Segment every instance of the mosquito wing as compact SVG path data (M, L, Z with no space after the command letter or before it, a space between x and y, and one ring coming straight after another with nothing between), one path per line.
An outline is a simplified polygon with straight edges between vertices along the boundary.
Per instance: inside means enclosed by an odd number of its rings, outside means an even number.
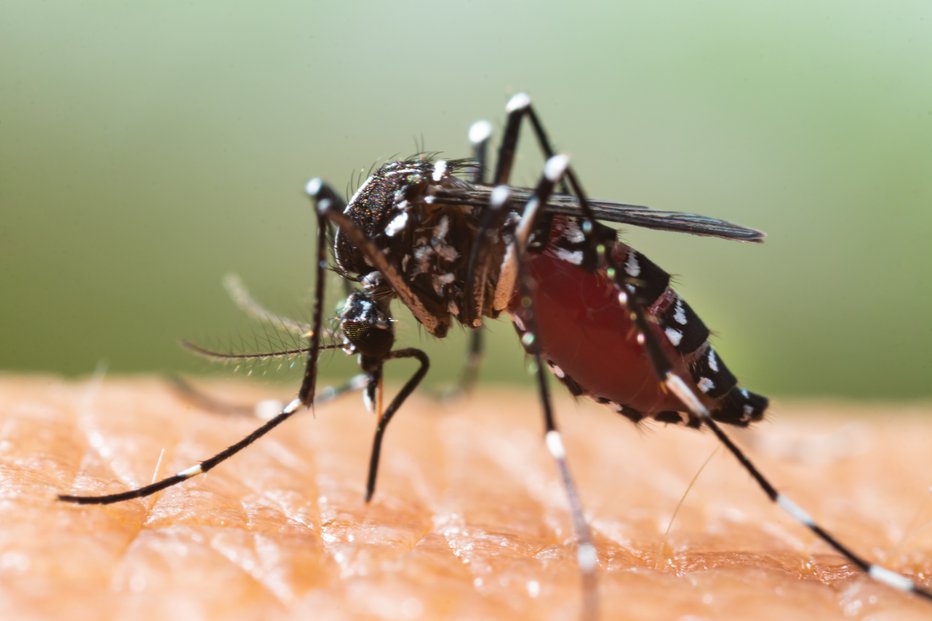
M765 236L763 232L709 216L680 212L656 210L648 207L595 199L590 199L589 203L595 216L599 220L659 230L679 232L749 242L762 242ZM485 207L489 204L492 187L462 183L459 187L439 189L434 198L435 203L467 205ZM575 196L560 194L551 195L546 207L547 212L581 217L583 213ZM511 187L512 205L524 203L531 197L532 191L526 188Z
M633 205L601 200L589 199L589 203L596 218L600 220L652 229L679 232L749 242L762 242L766 235L761 231L745 227L720 219L703 215L672 211L655 210L645 206ZM581 216L582 211L575 196L554 195L547 205L547 211L566 215Z

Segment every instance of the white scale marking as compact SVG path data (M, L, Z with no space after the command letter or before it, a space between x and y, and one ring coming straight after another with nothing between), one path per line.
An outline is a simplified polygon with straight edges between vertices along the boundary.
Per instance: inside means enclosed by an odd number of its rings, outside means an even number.
M554 429L546 433L545 439L548 450L553 458L559 460L565 459L566 454L560 433Z
M563 175L569 164L569 157L563 154L558 154L549 158L545 164L544 174L547 179L552 182L557 182Z
M793 518L807 526L812 526L814 523L810 515L798 505L786 496L779 493L776 499L776 504Z
M577 244L585 241L585 235L575 220L569 220L566 226L563 230L562 235L565 239L571 243Z
M878 565L871 565L868 572L869 576L874 579L893 588L903 591L912 591L916 588L914 582L904 576L892 571Z
M381 272L373 271L362 277L361 282L365 290L370 291L376 288L381 284L382 280Z
M506 185L498 185L492 191L490 197L490 202L492 207L499 208L503 206L507 201L510 195L510 188Z
M714 383L710 378L702 377L697 384L697 386L702 393L707 393L715 387Z
M408 218L408 212L402 212L393 218L386 227L385 232L387 236L392 237L405 228Z
M583 261L583 250L578 250L572 251L562 248L556 247L555 251L557 258L573 265L581 265Z
M629 253L625 263L625 271L628 276L635 278L639 276L640 272L640 267L637 260L637 253L632 249Z
M190 478L197 475L201 474L203 472L201 464L196 465L188 468L177 473L176 477L177 476L186 478Z
M509 101L506 106L506 112L510 113L522 109L529 107L531 102L530 97L525 93L516 93Z
M433 229L432 235L434 240L441 242L445 240L449 230L449 216L443 215Z
M697 396L679 376L671 372L667 372L664 382L670 390L690 411L699 416L709 418L710 416L709 411Z
M444 160L438 160L434 165L432 176L433 181L440 182L446 174L447 170L447 162Z
M448 273L443 275L437 275L433 276L433 286L438 295L441 295L443 287L450 284L455 280L455 276L451 273Z
M308 181L305 187L305 191L309 196L316 197L319 193L322 187L323 183L322 179L315 177Z
M674 320L681 325L687 325L687 318L683 304L682 298L677 298L677 299L674 311Z
M492 127L491 123L485 120L480 120L471 125L468 133L469 141L474 145L484 142L489 139L492 133Z
M597 566L598 559L595 547L591 544L585 543L587 544L580 544L577 550L577 561L581 571L588 573L594 571Z
M714 349L710 346L708 353L708 363L709 367L713 372L717 373L719 372L719 368L717 359L715 355Z
M675 347L679 345L682 340L683 336L682 332L673 328L665 328L665 333L668 339Z

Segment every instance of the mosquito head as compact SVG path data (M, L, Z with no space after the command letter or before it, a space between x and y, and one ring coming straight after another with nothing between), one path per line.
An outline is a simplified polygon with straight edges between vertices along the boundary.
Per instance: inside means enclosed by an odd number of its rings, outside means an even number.
M367 357L382 359L390 352L394 342L394 330L390 316L368 292L357 291L350 294L346 300L339 316L341 330L345 336L344 348L352 352Z

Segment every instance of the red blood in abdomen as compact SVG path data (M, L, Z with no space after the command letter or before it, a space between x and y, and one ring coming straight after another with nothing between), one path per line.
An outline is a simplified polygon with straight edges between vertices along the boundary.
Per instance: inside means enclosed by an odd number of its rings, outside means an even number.
M618 290L602 270L592 273L546 252L529 255L527 270L535 282L532 295L540 345L544 359L554 363L589 395L606 398L619 404L631 407L645 414L683 410L682 404L673 396L663 391L642 346L636 342L636 334L627 310L618 303ZM681 377L691 377L682 356L673 348L659 326L652 323L651 328ZM517 288L507 310L526 324ZM622 243L615 247L615 256L623 259L628 250Z

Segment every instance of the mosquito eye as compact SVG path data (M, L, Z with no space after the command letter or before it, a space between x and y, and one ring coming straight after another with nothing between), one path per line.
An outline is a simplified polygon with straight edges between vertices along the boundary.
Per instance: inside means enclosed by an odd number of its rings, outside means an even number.
M353 345L354 351L364 355L383 357L389 353L394 343L394 334L389 324L388 328L366 322L346 321L342 325L342 330L349 342Z

